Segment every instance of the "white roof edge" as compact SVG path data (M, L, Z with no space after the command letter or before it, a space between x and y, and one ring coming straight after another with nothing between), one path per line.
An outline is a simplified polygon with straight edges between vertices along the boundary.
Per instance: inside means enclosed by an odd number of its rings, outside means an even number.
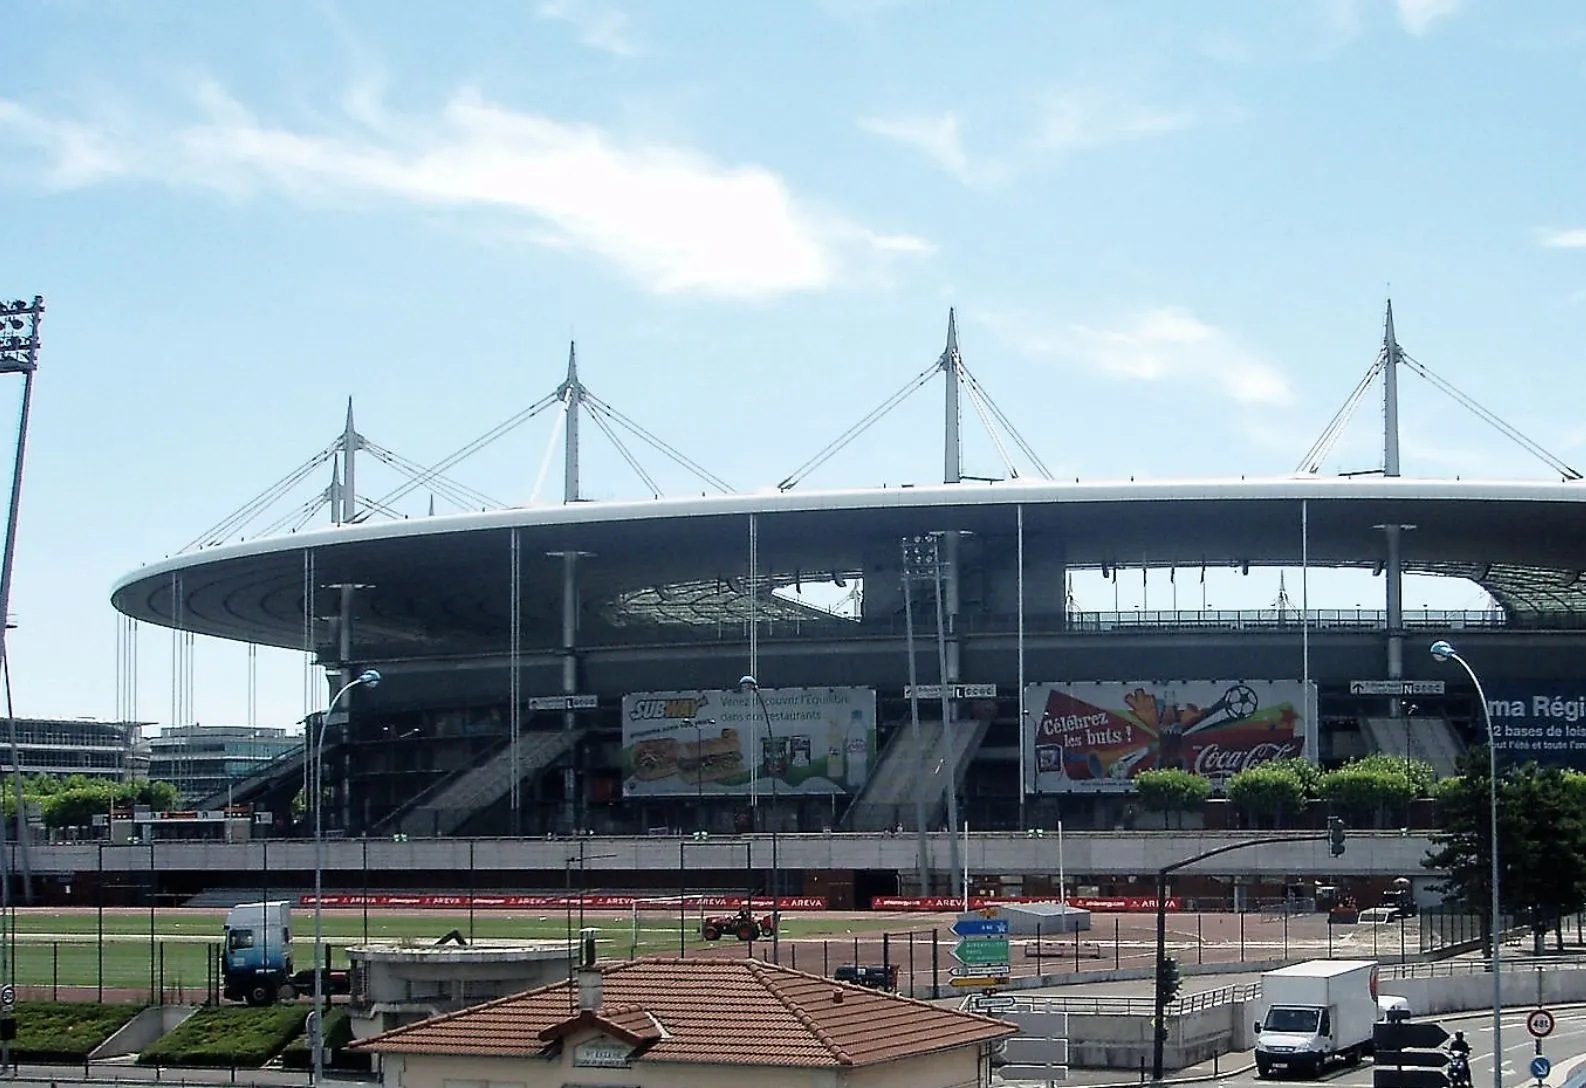
M1023 502L1075 502L1357 499L1586 503L1586 483L1431 479L1371 476L1343 477L1286 476L1134 481L1083 481L1017 480L817 491L796 491L546 505L329 527L303 533L214 546L173 556L145 565L119 578L110 589L113 596L129 586L158 575L191 569L211 562L359 542L524 526L614 523L681 517L942 506L976 507Z

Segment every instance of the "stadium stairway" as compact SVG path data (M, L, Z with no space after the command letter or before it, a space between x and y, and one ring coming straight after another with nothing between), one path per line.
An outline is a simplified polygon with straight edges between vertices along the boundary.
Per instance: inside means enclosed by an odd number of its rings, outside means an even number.
M200 800L194 807L200 811L221 809L229 804L247 804L260 799L289 781L301 785L304 772L304 751L301 746L283 754L264 766L231 784L230 789L219 791Z
M938 721L921 721L919 734L926 755L922 761L910 724L897 728L875 771L851 804L843 820L850 829L856 831L884 831L900 823L911 828L914 822L914 793L922 764L926 774L926 820L928 828L938 826L944 818L946 803L946 776L940 773L944 759L942 753L942 723ZM989 723L977 720L955 722L952 734L960 786L968 764L984 739Z
M491 758L446 783L442 789L421 799L421 803L402 811L395 824L402 833L425 835L449 835L476 813L499 800L511 790L513 779L513 745L503 747ZM544 768L569 750L574 743L574 734L559 730L521 734L517 743L517 776L520 780Z
M1457 761L1464 752L1464 747L1446 720L1432 717L1407 718L1366 718L1361 720L1362 728L1374 751L1423 760L1430 764L1440 778L1457 774Z

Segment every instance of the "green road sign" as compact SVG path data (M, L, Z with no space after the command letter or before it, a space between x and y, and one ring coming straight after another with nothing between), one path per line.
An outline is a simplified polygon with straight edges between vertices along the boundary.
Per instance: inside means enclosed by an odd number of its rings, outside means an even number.
M974 966L984 966L996 964L1005 964L1009 962L1009 940L1004 937L962 938L952 952L953 957L963 964Z

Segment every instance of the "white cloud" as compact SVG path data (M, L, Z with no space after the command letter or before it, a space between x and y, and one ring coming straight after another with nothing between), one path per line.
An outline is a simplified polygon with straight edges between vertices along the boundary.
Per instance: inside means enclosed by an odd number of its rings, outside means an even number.
M1419 36L1424 35L1434 23L1454 13L1460 5L1460 0L1396 0L1396 7L1399 20L1404 29L1412 35Z
M368 207L375 198L423 206L507 213L527 226L539 245L596 255L655 292L747 297L826 289L893 258L930 252L929 243L909 235L884 235L796 199L781 176L759 165L724 166L689 148L621 140L594 126L571 124L495 105L471 92L458 93L435 115L394 116L364 95L340 131L298 130L265 122L212 85L198 94L202 117L190 124L120 119L92 124L42 116L0 99L0 153L8 142L34 146L45 158L42 180L55 187L80 187L116 177L142 178L175 187L201 186L236 196L283 195L311 204Z
M1586 228L1567 229L1546 231L1539 235L1540 244L1546 247L1555 248L1586 248Z
M1094 371L1128 381L1204 386L1244 406L1292 404L1294 395L1283 374L1227 332L1200 320L1184 306L1169 306L1142 311L1111 327L1076 323L1055 327L1008 315L988 315L991 326L1006 340L1025 353L1068 359Z
M963 145L960 120L956 114L950 112L934 117L917 115L861 118L858 125L864 130L921 152L961 182L972 185L993 182L1001 178L1004 172L1000 164L982 159L972 159Z
M631 37L630 21L626 13L596 0L542 0L535 12L542 19L563 22L572 28L579 41L588 47L621 57L635 56L641 51Z
M1069 151L1164 134L1192 127L1198 119L1191 110L1149 107L1135 102L1116 92L1096 87L1085 87L1056 92L1047 98L1034 140L1038 147L1059 151Z

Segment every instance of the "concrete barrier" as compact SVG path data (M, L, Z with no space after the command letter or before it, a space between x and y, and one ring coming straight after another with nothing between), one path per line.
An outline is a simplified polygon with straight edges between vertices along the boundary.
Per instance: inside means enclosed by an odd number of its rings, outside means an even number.
M1232 1001L1168 1019L1168 1037L1164 1046L1164 1069L1178 1070L1222 1054L1252 1049L1255 1045L1254 1020L1263 1006L1258 1002ZM1069 1061L1074 1067L1136 1070L1151 1060L1152 1038L1149 1016L1069 1013ZM1429 977L1384 980L1380 992L1406 998L1416 1019L1490 1008L1492 994L1491 973L1448 974ZM1539 977L1542 1004L1586 1003L1586 968L1504 971L1502 978L1502 1000L1505 1008L1523 1008L1537 1004Z
M96 1061L123 1057L138 1053L159 1038L173 1030L197 1011L197 1006L166 1005L144 1009L90 1053L89 1060Z

